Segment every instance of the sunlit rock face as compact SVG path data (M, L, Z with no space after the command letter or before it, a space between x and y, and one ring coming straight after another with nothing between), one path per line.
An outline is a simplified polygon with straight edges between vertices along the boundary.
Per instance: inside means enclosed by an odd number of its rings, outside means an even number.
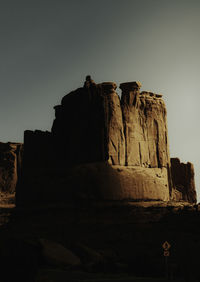
M23 145L19 143L12 143L8 142L10 143L0 143L0 191L2 192L11 193L15 192L16 186L21 173L21 161L22 157Z
M131 83L123 83L119 86L122 90L122 96L121 100L124 123L124 128L126 144L126 165L135 165L147 167L168 167L170 161L168 145L168 136L166 116L166 110L164 102L161 97L163 96L149 92L139 92L141 84L138 82L133 82Z
M138 82L122 83L120 86L122 93L121 103L117 93L115 92L116 84L111 82L107 82L99 84L93 82L70 93L63 98L61 105L55 107L56 113L56 117L52 129L53 136L59 145L62 140L66 150L66 159L76 163L82 163L96 161L107 161L111 164L116 165L128 165L150 167L168 167L170 162L168 146L168 139L165 104L160 95L147 92L139 92L141 84Z
M73 176L73 183L69 186L73 187L72 191L76 191L79 198L88 199L117 201L124 200L152 200L152 199L165 201L169 200L169 193L167 171L165 168L161 169L157 168L152 169L148 169L138 166L128 166L110 165L102 162L100 163L84 164L80 165L75 168L70 170L70 176ZM78 176L84 181L80 181L77 176Z
M166 110L162 95L149 92L140 92L141 82L130 82L119 84L122 91L121 101L116 91L117 85L112 82L96 83L87 75L84 86L64 96L60 105L54 107L55 111L55 118L51 132L31 131L25 132L23 177L17 193L17 201L19 205L25 203L27 198L31 198L32 203L61 201L65 202L78 199L111 200L157 200L166 201L171 200L173 187L169 151L166 115ZM187 197L188 201L195 202L195 197Z

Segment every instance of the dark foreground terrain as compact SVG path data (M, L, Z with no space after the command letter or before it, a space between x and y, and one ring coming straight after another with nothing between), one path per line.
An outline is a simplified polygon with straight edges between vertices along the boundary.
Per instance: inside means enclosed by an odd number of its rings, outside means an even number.
M183 202L178 204L172 203L165 204L158 202L131 202L109 203L80 202L72 206L50 206L21 209L15 208L13 196L2 196L1 212L0 247L0 281L30 281L45 282L84 281L162 281L170 280L177 281L200 281L200 275L199 271L200 263L198 258L200 253L200 213L197 206L192 206ZM162 245L167 240L171 246L167 264L163 252Z

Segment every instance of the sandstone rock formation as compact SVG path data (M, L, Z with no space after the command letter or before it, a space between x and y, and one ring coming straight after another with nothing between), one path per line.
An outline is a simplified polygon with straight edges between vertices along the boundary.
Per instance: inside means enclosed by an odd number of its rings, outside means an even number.
M22 155L23 145L19 143L12 143L8 142L10 143L0 143L0 191L3 192L13 193L14 192L17 184L18 178L20 177L21 169Z
M196 193L194 179L194 168L193 164L189 162L185 164L186 163L181 163L179 159L177 158L171 158L172 178L172 179L174 186L173 193L172 197L176 200L182 200L186 201L191 202L191 203L196 202Z
M150 92L139 92L141 85L138 81L131 83L123 83L119 86L122 90L122 99L121 97L122 110L124 121L124 128L126 144L126 166L134 165L148 167L167 167L170 162L169 158L168 137L166 114L166 110L164 102L161 98L162 95L154 94Z
M111 82L107 82L97 85L86 81L85 86L74 91L65 96L62 100L61 105L54 107L56 118L52 127L52 133L54 141L58 150L62 147L62 152L56 153L59 155L66 161L71 164L76 164L100 161L108 161L112 164L125 164L125 143L123 131L123 127L122 114L120 106L120 101L119 97L115 91L116 87L116 84Z
M130 82L119 84L122 91L121 101L116 91L117 85L112 82L95 83L88 75L83 87L71 92L62 98L61 105L55 106L55 118L51 132L31 131L25 131L24 142L24 154L23 177L17 193L17 202L20 206L28 197L33 204L58 201L65 202L73 199L114 200L159 200L166 201L170 200L175 191L172 179L166 116L166 110L162 95L149 92L140 92L141 82ZM193 197L187 197L188 201L195 202L195 192ZM191 190L195 191L194 185L190 186Z
M27 129L24 133L24 148L23 163L23 167L25 170L28 166L28 168L41 167L45 167L52 166L53 160L53 154L52 141L52 137L51 133L47 131L43 132L39 130L35 130L34 132Z

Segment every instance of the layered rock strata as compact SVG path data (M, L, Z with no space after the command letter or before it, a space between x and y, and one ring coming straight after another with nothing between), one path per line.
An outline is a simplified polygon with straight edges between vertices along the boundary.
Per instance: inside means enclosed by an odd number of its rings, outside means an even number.
M64 96L60 105L54 107L56 117L53 123L51 132L31 131L25 131L23 179L18 190L18 203L22 204L27 196L33 203L56 200L55 192L62 201L80 198L90 198L98 200L159 200L168 201L172 194L172 183L165 104L162 99L162 95L149 92L140 92L141 85L138 81L119 84L122 91L121 101L116 91L117 85L111 81L97 84L87 75L84 86Z

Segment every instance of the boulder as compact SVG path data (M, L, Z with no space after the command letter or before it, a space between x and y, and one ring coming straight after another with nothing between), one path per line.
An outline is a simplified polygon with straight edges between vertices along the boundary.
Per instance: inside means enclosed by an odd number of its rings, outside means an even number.
M81 243L74 243L74 245L72 247L73 249L79 256L84 263L90 262L91 263L98 263L103 261L104 259L102 255L95 250L94 250L87 246Z
M46 239L39 239L39 241L42 247L42 254L46 262L51 265L60 266L73 266L80 265L81 263L80 259L74 254L69 250L62 245L56 242L51 241Z

